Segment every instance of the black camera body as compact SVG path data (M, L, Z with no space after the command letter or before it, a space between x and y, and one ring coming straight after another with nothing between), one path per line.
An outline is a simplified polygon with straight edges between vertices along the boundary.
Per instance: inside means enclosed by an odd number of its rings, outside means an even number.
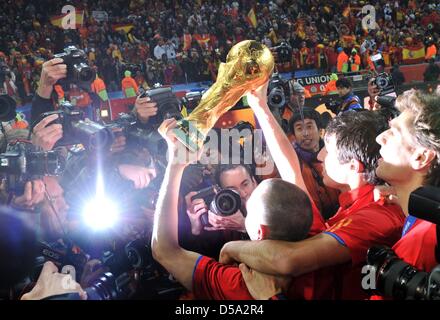
M87 91L90 91L90 85L95 79L96 74L94 70L88 65L88 61L87 56L84 51L79 49L74 46L69 46L64 49L64 52L54 55L55 58L61 58L67 66L67 75L65 79L61 79L59 82L62 86L66 88L70 83L75 83L79 87Z
M431 271L431 273L421 271L406 263L397 256L392 249L384 246L376 246L369 249L367 255L367 264L372 267L375 273L376 285L375 294L379 294L399 300L440 300L440 267L438 266Z
M282 63L290 62L292 54L292 48L287 42L283 41L278 46L270 48L277 53L277 62Z
M329 101L325 102L325 105L327 109L331 110L334 114L338 114L341 108L341 102L340 102L336 99L332 97L330 97Z
M279 73L273 73L273 74L269 82L268 89L268 105L271 110L279 110L281 111L286 104L290 98L291 93L290 90L290 86L288 81L284 80L280 77Z
M376 285L375 293L401 300L440 300L440 265L436 266L430 273L419 270L408 264L398 257L392 249L384 246L376 246L369 249L367 253L367 263L375 271ZM440 234L440 195L439 188L432 186L423 186L412 192L410 196L408 208L412 216L428 221L436 225L437 231L437 235ZM440 251L438 243L435 249L436 258L440 263Z
M64 171L65 165L64 157L58 151L37 151L35 147L31 144L18 142L19 143L9 144L5 153L0 154L0 174L5 174L7 178L7 188L8 190L17 194L22 194L24 190L24 186L26 182L42 176L58 176Z
M144 91L146 92L141 93L140 98L148 97L155 102L158 109L157 115L150 117L148 121L149 126L152 126L156 128L166 119L174 118L179 121L182 117L181 110L181 106L179 101L176 96L172 92L171 87L160 87Z
M218 185L214 185L207 188L201 190L197 192L198 193L191 198L192 201L196 199L204 199L205 203L209 204L209 210L215 214L221 216L229 216L234 214L241 209L242 204L240 195L235 190L226 188L227 189L221 189ZM204 226L210 226L208 219L208 214L201 215L201 221Z
M43 118L53 114L58 114L58 118L51 123L57 123L62 125L63 133L63 137L57 142L55 146L64 146L78 144L82 144L87 148L91 150L108 150L114 141L114 135L110 129L96 122L83 120L84 116L83 112L75 109L70 103L66 102L60 105L60 110L48 112L41 114L39 118Z
M201 100L203 95L204 91L197 91L195 92L189 92L185 94L186 95L181 98L182 103L186 108L188 111L189 112L193 110L197 107Z
M395 92L395 87L393 79L391 75L385 72L382 72L375 77L374 83L380 91L379 95L383 96L391 93Z

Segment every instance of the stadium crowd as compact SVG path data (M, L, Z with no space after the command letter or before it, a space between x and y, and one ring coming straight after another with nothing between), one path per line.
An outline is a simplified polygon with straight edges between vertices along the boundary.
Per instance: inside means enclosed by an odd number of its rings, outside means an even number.
M156 83L167 84L215 80L219 63L224 60L231 46L244 39L256 39L273 48L285 42L292 48L279 58L278 70L283 71L316 68L326 72L348 72L372 68L370 56L377 52L382 52L386 63L391 66L403 63L402 50L403 46L424 47L426 54L421 60L429 60L436 57L440 24L440 4L433 0L386 1L322 1L312 0L290 1L189 1L185 0L173 1L117 0L113 1L89 0L61 2L50 0L16 0L0 8L0 61L2 68L9 68L12 72L1 79L3 89L10 95L25 101L32 96L38 85L42 63L69 45L75 45L84 50L106 84L108 91L120 91L124 72L129 70L139 86L149 87ZM57 18L65 4L71 4L82 17L76 21L77 29L65 30L57 26ZM362 25L362 7L368 4L374 5L377 25L374 30L363 30ZM105 11L104 17L95 15L96 11Z

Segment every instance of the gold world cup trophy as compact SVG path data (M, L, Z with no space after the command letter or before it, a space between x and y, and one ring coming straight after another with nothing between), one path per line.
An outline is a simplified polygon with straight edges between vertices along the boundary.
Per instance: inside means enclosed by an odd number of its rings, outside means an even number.
M274 66L274 59L272 53L265 45L253 40L245 40L233 46L227 56L226 63L221 63L219 68L217 80L204 94L200 102L190 115L183 119L177 122L177 126L174 130L177 138L191 151L196 151L202 147L207 134L221 116L234 106L246 93L257 88L266 82L272 74Z

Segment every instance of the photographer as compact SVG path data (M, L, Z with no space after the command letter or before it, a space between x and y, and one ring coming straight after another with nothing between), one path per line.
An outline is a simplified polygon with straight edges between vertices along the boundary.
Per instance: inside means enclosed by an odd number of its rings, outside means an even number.
M53 91L53 87L57 82L57 81L66 77L67 75L67 65L63 63L63 59L59 58L55 58L50 60L43 63L42 68L39 84L36 94L32 103L31 116L31 122L33 122L38 118L40 114L45 112L54 110L54 107L51 98Z
M37 242L35 228L30 222L29 217L19 212L1 206L0 211L0 233L2 236L0 240L0 289L1 295L7 299L11 299L12 288L21 286L26 283L26 279L31 275L32 271L38 251L36 246ZM79 285L72 279L70 275L58 273L58 269L52 262L46 262L36 284L31 291L25 294L20 298L23 300L38 300L68 293L78 293L83 300L86 297L84 292ZM16 298L14 291L12 298ZM70 284L66 289L66 283Z
M362 105L360 103L360 98L356 95L353 94L352 89L352 84L350 80L346 78L341 79L337 80L336 85L339 96L341 98L342 102L339 109L338 113L340 113L352 110L357 111L363 109Z

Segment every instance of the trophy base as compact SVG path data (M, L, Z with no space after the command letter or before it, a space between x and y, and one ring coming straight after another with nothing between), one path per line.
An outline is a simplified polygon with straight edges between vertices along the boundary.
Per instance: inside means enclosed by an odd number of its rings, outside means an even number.
M203 144L205 138L203 134L193 125L187 120L183 119L177 122L177 126L173 131L175 134L177 139L187 147L190 151L194 152L198 151Z

